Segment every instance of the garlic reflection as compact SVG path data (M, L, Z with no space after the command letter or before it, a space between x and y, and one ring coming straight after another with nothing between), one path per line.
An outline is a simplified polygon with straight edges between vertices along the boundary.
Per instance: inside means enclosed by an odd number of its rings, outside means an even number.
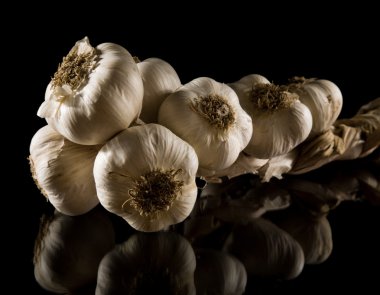
M176 90L181 84L180 80L176 72L172 66L164 60L157 58L149 58L136 64L140 72L143 81L144 89L144 94L140 119L147 123L157 123L158 119L158 111L161 104L165 98Z
M96 206L99 202L96 193L95 183L93 173L93 168L96 156L101 146L85 146L76 144L68 140L54 130L51 126L47 125L39 130L32 139L30 146L30 155L29 159L31 167L31 172L37 186L44 195L57 210L67 215L79 215L87 212Z
M331 228L329 222L326 217L326 215L316 216L318 217L312 215L305 210L299 210L287 210L282 218L276 224L291 235L302 247L305 257L305 264L319 264L325 261L330 255L333 248L333 244Z
M253 177L248 176L243 178L235 178L220 184L209 184L201 193L201 198L205 196L203 212L209 216L214 216L223 221L228 222L245 222L257 218L270 211L279 210L286 208L290 205L290 195L285 189L281 188L275 183L261 183L253 179Z
M102 147L96 158L94 168L94 174L98 196L101 203L107 210L122 217L134 228L141 231L158 231L184 220L192 211L197 195L197 187L195 181L196 174L198 167L198 159L193 148L166 128L157 124L147 124L142 126L131 127L120 133Z
M158 122L168 128L184 140L194 147L199 159L199 175L208 175L210 172L220 170L228 167L237 159L239 154L246 146L252 136L252 128L251 119L245 111L241 108L238 98L233 90L229 86L217 82L210 78L202 77L194 80L186 84L179 88L165 99L160 108Z
M195 282L197 294L200 295L216 294L221 295L239 295L244 293L247 282L247 273L242 263L234 257L218 251L209 249L200 249L196 251L196 259Z
M312 116L307 106L300 102L298 94L291 92L290 88L286 86L278 86L270 83L265 77L258 75L249 75L230 85L235 91L243 108L252 117L253 136L244 151L249 154L257 158L266 159L285 154L292 150L309 136L312 126Z
M325 184L303 179L298 178L296 179L289 179L286 184L289 191L293 197L310 211L317 215L321 215L328 213L332 209L336 208L342 201L346 199L347 195L347 191L343 192L339 191L338 187L331 187ZM358 183L356 182L353 189L351 190L349 185L345 187L350 191L355 191ZM352 200L355 196L351 196L347 198Z
M304 254L302 249L298 242L293 239L289 234L270 222L262 218L258 218L243 224L236 226L226 243L225 248L228 252L236 256L244 265L249 275L264 277L270 277L286 279L292 279L298 276L301 272L304 266Z
M91 293L93 294L97 276L98 265L103 257L114 245L114 231L110 221L101 208L97 208L84 215L73 217L64 215L56 211L53 217L41 223L40 232L35 245L34 270L35 278L40 286L49 291L62 294L73 294L80 290L93 288Z
M178 295L183 294L196 294L194 283L194 273L196 265L195 254L190 244L183 238L175 233L167 232L161 232L159 233L142 233L136 234L131 237L125 242L117 246L104 257L99 267L96 291L96 295L136 294L174 294Z
M138 116L142 108L143 90L143 83L136 64L128 51L119 45L111 43L102 43L95 48L91 46L87 37L79 41L75 45L63 60L54 76L46 89L45 99L38 111L38 116L45 118L50 126L71 141L80 144L89 145L102 144L118 132L128 127Z
M183 228L183 235L192 243L198 238L206 236L215 230L218 229L221 224L219 220L215 216L208 214L205 207L207 202L211 200L208 198L198 198L196 202L193 210L191 213L189 218L184 221Z
M362 198L366 199L367 200L372 204L376 206L376 205L380 205L380 174L378 173L371 173L367 171L363 170L357 175L360 185L360 186L362 193Z

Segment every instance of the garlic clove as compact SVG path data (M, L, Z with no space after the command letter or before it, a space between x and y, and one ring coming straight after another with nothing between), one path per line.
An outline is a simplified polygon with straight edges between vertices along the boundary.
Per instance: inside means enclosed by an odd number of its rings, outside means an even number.
M233 90L227 85L217 82L210 78L202 77L194 80L186 84L179 88L165 99L160 108L158 122L173 131L174 133L193 146L199 159L200 171L199 176L203 169L210 171L223 169L233 164L236 160L239 154L247 145L252 135L252 128L251 119L240 106L238 98Z
M161 104L166 97L172 93L179 87L181 86L181 82L176 72L172 66L164 60L157 58L149 58L136 64L140 72L144 86L144 94L140 118L146 123L157 123L158 119L158 111Z
M49 125L71 141L80 144L89 145L102 144L118 132L126 128L137 118L141 111L143 95L143 83L136 64L127 50L117 44L109 43L100 44L95 48L91 46L87 37L76 43L60 65L52 80L47 87L44 101L38 111L38 116L45 118Z
M157 124L147 124L129 128L120 133L102 147L95 160L94 171L97 192L101 204L109 211L122 217L134 228L141 231L158 231L170 225L178 223L188 217L193 208L198 191L195 180L198 163L197 157L193 148L166 128Z
M249 154L257 158L266 159L285 154L292 150L307 138L312 128L312 117L310 111L299 99L297 94L290 92L289 87L283 86L277 86L271 83L263 77L259 75L249 75L230 85L236 92L243 108L252 118L253 136L244 151Z
M51 126L48 125L38 130L31 140L29 161L30 161L32 175L35 181L37 186L48 200L58 211L68 215L78 215L86 213L96 206L99 202L96 192L95 183L93 175L93 168L96 156L101 147L100 145L94 146L86 146L73 143L55 131Z

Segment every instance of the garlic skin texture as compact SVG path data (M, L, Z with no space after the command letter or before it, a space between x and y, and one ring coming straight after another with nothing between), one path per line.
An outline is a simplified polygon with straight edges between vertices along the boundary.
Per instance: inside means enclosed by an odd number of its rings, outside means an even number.
M47 125L38 130L31 140L29 158L33 177L38 187L53 206L60 212L72 216L84 214L96 206L99 202L96 193L95 183L93 175L93 168L96 155L102 146L87 146L75 144L64 137L54 130L51 126Z
M143 95L143 83L136 64L129 52L124 48L116 44L110 43L102 43L95 48L91 46L87 37L85 38L77 42L63 61L46 89L45 100L39 108L37 115L43 118L58 132L73 142L85 145L94 145L104 143L118 132L126 128L137 118L141 111Z
M158 122L168 128L184 140L193 146L198 156L200 169L198 174L213 174L212 171L220 170L228 167L234 163L238 157L240 152L246 147L252 136L252 124L251 119L247 113L241 108L238 97L232 89L228 86L206 77L202 77L194 80L177 89L174 93L168 96L161 105L159 112Z
M296 82L294 92L298 94L300 101L308 107L311 112L313 120L312 131L311 129L310 137L320 134L326 131L331 127L338 117L342 109L343 101L343 97L339 88L331 81L320 79L311 79L297 78L296 76L295 81ZM297 87L297 82L299 83Z
M147 124L142 126L131 127L120 133L102 147L96 158L94 168L94 174L98 196L101 203L107 210L122 217L134 228L140 231L152 232L164 229L168 226L183 221L192 211L197 195L197 187L195 181L196 174L198 167L198 159L193 148L166 128L157 124Z
M253 134L252 138L247 146L244 150L248 154L261 159L267 159L288 153L307 138L310 133L312 126L312 116L310 110L298 99L298 95L285 90L279 86L272 84L264 77L260 75L253 74L245 77L229 85L234 89L238 96L242 107L252 118Z
M174 68L170 64L163 60L158 58L149 58L136 64L140 72L143 81L144 89L144 94L140 119L146 123L157 123L158 119L158 111L161 104L166 97L172 93L179 87L181 86L181 82Z

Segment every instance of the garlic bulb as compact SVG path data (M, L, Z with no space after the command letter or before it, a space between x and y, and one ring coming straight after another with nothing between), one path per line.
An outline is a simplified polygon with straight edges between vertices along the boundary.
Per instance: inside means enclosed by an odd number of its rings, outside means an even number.
M240 106L238 98L235 93L229 86L217 82L210 78L202 77L194 80L179 88L175 92L165 99L160 108L159 113L158 122L171 130L177 135L192 145L198 155L200 168L199 174L203 176L204 171L223 169L233 164L238 157L239 153L245 148L252 136L252 126L251 119Z
M290 85L292 90L299 95L299 100L308 107L312 114L313 122L310 137L320 134L326 131L331 127L338 117L342 109L343 99L340 89L331 81L320 79L306 79L302 77L296 77L292 79L293 84Z
M99 201L97 197L93 173L93 169L95 158L101 146L86 146L73 143L55 131L51 126L47 125L38 130L31 140L29 162L30 160L32 175L38 187L44 195L57 210L67 215L78 215L86 213L97 205Z
M84 215L73 217L64 215L56 211L52 218L45 217L40 227L39 235L36 240L34 258L34 273L36 280L41 287L52 292L62 294L82 294L83 288L91 288L94 295L94 286L96 282L98 267L103 256L114 247L115 242L114 231L112 224L105 212L103 208L97 208Z
M249 275L268 277L273 277L285 279L292 279L296 277L301 273L304 266L304 255L301 246L289 234L270 222L262 218L258 218L247 223L235 227L233 232L226 242L225 248L230 253L234 254L244 265Z
M148 124L132 127L120 133L102 147L95 160L94 173L97 191L100 202L107 210L122 217L134 228L141 231L158 231L168 226L183 221L192 211L197 195L197 187L195 182L196 172L198 168L198 162L196 154L193 148L166 128L157 124Z
M239 295L244 293L247 282L247 274L243 264L236 258L225 253L209 249L200 249L196 251L196 259L195 282L197 293L201 295L204 294L235 295Z
M134 294L167 294L192 295L196 293L194 282L194 274L196 263L194 251L188 241L182 237L172 232L161 232L151 234L139 233L132 236L125 242L118 245L104 257L100 264L98 274L96 291L95 295Z
M249 154L257 158L266 159L285 154L293 149L308 137L312 127L312 117L310 111L305 104L301 103L296 93L289 92L289 87L271 84L265 77L258 75L249 75L230 85L236 92L243 108L252 118L253 132L253 136L244 151Z
M45 99L38 111L38 116L45 118L54 129L73 142L80 144L93 145L103 143L118 132L128 127L138 116L141 110L143 95L143 83L136 64L132 57L127 50L117 44L109 43L100 44L95 48L91 46L87 37L79 41L75 45L63 60L46 89Z
M140 116L140 119L147 123L156 123L158 119L158 111L161 104L165 98L179 87L181 86L181 82L176 72L172 66L164 60L157 58L149 58L136 64L140 72L143 81L144 89L144 94L142 108Z

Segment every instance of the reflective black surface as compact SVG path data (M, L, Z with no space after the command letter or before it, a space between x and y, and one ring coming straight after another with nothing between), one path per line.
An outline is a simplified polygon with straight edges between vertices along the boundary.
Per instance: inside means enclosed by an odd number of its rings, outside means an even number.
M38 285L61 294L166 294L274 294L281 291L316 292L350 290L354 288L366 293L376 285L377 273L375 269L380 261L378 234L380 222L380 153L376 150L371 156L360 160L332 163L311 173L297 176L287 175L284 179L263 183L255 175L246 175L225 181L221 184L208 184L199 191L199 196L191 216L182 223L172 226L166 232L144 233L135 231L122 219L109 213L99 206L87 214L76 217L69 217L57 212L48 204L44 204L44 214L34 248L34 276L38 283L34 283L34 290L44 294ZM29 276L34 277L32 269Z
M329 79L338 85L343 92L344 102L341 118L352 117L360 106L379 96L380 62L378 51L378 11L375 7L345 4L339 5L337 9L318 3L308 6L289 7L290 3L254 3L254 8L237 3L228 6L218 5L222 12L212 11L193 5L178 8L174 13L169 9L165 15L139 2L138 6L125 10L114 5L92 6L82 10L75 6L63 5L59 9L45 4L43 18L31 13L23 15L18 7L12 20L20 25L14 31L5 25L3 37L11 66L5 82L12 82L7 88L13 92L3 97L6 104L11 103L11 108L5 108L3 116L7 118L2 130L11 133L9 145L5 145L7 166L4 185L10 190L4 193L3 222L5 230L2 239L6 264L4 282L14 294L50 294L41 288L35 280L33 263L34 245L39 229L42 214L53 215L53 209L36 188L30 174L27 160L30 141L34 133L47 123L36 115L39 106L43 100L46 87L62 58L77 40L87 35L93 43L114 42L124 46L140 59L159 57L171 63L184 83L201 76L208 76L225 83L235 81L248 74L258 73L279 84L296 75ZM247 274L246 294L278 294L284 291L300 294L355 291L360 294L373 294L378 287L378 267L380 260L378 233L380 226L379 192L369 184L352 176L358 171L370 171L378 179L379 165L370 164L365 160L326 166L310 174L297 177L287 177L282 181L275 181L274 191L296 185L299 180L324 184L310 191L320 191L324 186L332 184L350 192L342 197L355 196L355 201L341 201L335 197L327 199L295 189L291 192L292 205L287 207L287 197L275 199L266 206L280 206L283 210L271 211L260 216L282 233L290 228L293 220L310 220L310 215L326 214L326 208L337 206L329 212L321 223L326 226L326 218L331 229L332 251L308 256L318 260L327 259L320 264L304 265L300 274L294 279L271 278ZM204 273L210 273L215 280L208 279L209 284L223 289L223 284L217 284L221 277L239 269L240 258L232 258L226 251L238 253L238 244L228 239L231 234L240 235L246 232L240 228L236 229L232 216L248 215L257 219L265 210L265 194L259 193L259 204L245 200L243 189L234 191L238 197L209 198L207 202L199 201L191 219L172 228L177 238L188 242L196 256L196 268L194 274L194 286L198 287L199 277L205 277ZM136 234L124 221L99 209L103 219L111 221L115 244L122 245ZM89 282L86 291L93 295L96 286ZM161 275L161 281L168 282L168 271ZM25 11L32 11L37 7L34 2L32 7L23 6ZM244 283L244 274L233 282ZM326 242L329 235L324 231L325 236L318 241ZM297 258L290 263L297 271ZM109 22L104 19L105 13L113 19ZM260 186L253 176L253 187ZM88 271L93 279L94 269ZM224 270L216 273L217 268Z

